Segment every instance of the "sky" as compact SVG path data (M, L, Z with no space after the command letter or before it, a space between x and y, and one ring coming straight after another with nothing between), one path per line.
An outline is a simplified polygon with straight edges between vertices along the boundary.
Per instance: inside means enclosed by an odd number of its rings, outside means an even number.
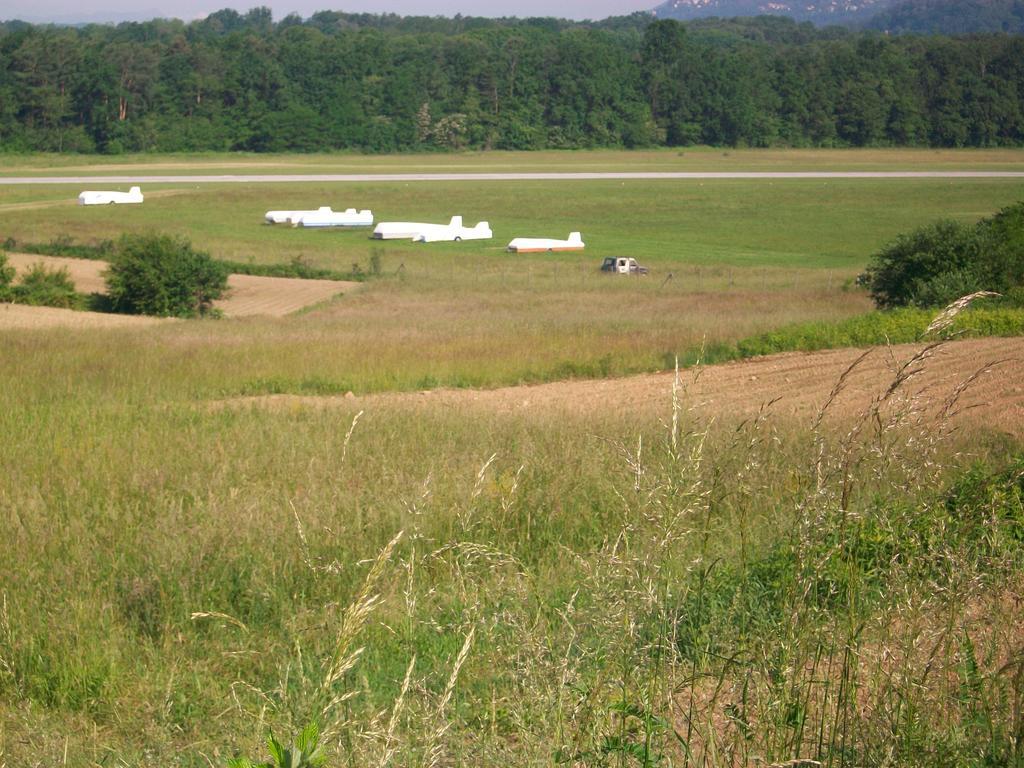
M174 17L189 20L203 17L211 12L228 7L243 11L263 4L271 8L277 20L293 11L307 17L317 10L342 10L348 12L393 13L404 15L433 15L452 16L456 14L483 16L554 16L577 19L596 19L650 9L659 4L660 0L507 0L265 0L140 0L92 0L86 5L80 0L0 0L0 20L19 18L27 21L66 23L80 21L140 20L157 17Z

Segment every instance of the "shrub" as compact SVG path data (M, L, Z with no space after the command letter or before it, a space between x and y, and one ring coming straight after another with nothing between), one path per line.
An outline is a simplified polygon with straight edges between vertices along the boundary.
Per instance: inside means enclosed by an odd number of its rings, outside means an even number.
M944 306L960 297L980 290L1009 291L1024 284L1024 203L1018 203L971 227L948 220L937 222L900 237L872 257L872 262L863 277L870 288L873 299L881 309L910 305L922 307Z
M7 255L0 251L0 301L6 300L9 293L9 287L15 275L15 269L7 264Z
M211 314L213 301L222 296L226 290L228 270L224 265L212 260L208 254L194 250L188 240L167 235L149 234L145 235L125 235L119 240L105 276L113 310L121 312L162 316L193 317Z
M981 250L989 267L991 281L996 290L1005 292L1015 287L1024 286L1024 201L1003 209L992 218L983 220L977 226Z
M59 235L47 243L32 243L26 242L17 245L18 250L25 253L86 259L101 260L109 259L115 244L109 240L103 240L93 244L76 244L69 235ZM11 245L6 248L11 251L15 246Z
M978 265L979 240L973 228L953 221L941 221L921 228L907 235L902 235L874 256L866 274L872 297L881 309L908 305L925 306L947 304L960 296L981 289L972 287L979 282ZM956 293L947 299L940 297L943 292L960 290L969 287L964 293Z
M63 267L55 270L50 270L40 263L32 266L9 291L13 302L30 305L64 308L74 308L80 304L80 297L67 269Z
M323 280L350 280L360 277L350 273L338 270L316 267L310 264L302 255L292 258L288 264L257 264L249 262L227 261L219 261L230 273L271 277L281 277Z

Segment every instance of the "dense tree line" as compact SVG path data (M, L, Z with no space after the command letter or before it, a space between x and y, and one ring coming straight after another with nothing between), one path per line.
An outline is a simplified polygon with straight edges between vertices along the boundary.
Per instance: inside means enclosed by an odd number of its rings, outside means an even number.
M705 144L767 146L988 146L1024 144L1024 38L1005 35L897 38L810 26L779 18L696 22L652 21L642 14L591 24L545 19L410 18L320 12L306 20L293 15L274 23L267 8L241 14L227 9L190 24L174 20L69 28L10 22L0 25L0 147L9 151L97 152L212 150L293 151L352 149L367 151L484 148L521 149Z
M982 32L996 32L1016 34L1024 33L1024 0L905 0L873 16L866 26L873 29L896 33L935 34L959 35Z

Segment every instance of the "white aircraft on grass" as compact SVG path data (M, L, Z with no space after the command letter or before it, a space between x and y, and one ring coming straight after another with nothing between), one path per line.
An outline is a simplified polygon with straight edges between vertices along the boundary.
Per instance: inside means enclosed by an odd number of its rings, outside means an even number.
M507 245L507 250L521 253L583 250L585 246L580 232L572 232L567 240L561 240L545 238L515 238Z
M78 196L78 205L134 204L141 204L144 199L143 195L139 186L132 186L127 193L115 191L84 191Z
M331 228L335 227L346 228L373 226L373 213L369 210L363 210L359 211L354 208L349 208L342 212L333 211L330 207L321 207L316 211L306 212L299 216L292 216L290 220L293 226L300 226L306 228Z
M417 222L380 222L373 232L374 239L408 239L418 242L435 242L489 239L494 236L487 221L480 222L474 227L464 227L462 216L453 216L449 224L436 224Z
M317 209L309 210L275 210L267 211L265 215L265 222L272 224L290 223L294 226L313 227L348 227L373 226L373 216L371 211L367 210L358 211L352 207L342 212L334 212L330 206L323 206Z

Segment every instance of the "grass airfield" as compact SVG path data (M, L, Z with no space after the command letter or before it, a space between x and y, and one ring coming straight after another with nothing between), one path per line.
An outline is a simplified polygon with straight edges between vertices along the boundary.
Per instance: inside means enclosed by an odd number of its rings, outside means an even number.
M258 757L267 727L286 740L314 718L326 729L331 765L645 765L736 765L810 758L830 764L992 764L1013 756L1013 651L1020 639L1021 560L1011 495L992 495L976 507L950 507L947 491L977 467L1001 468L1020 447L1000 429L919 419L911 393L857 422L725 413L708 418L686 390L644 409L494 412L408 398L314 407L222 407L223 400L265 394L337 395L550 382L666 369L675 355L802 320L835 321L869 310L869 299L849 284L872 252L900 233L942 217L972 222L1024 197L1021 180L415 183L152 186L142 207L78 208L72 186L0 187L0 240L92 242L150 229L180 234L217 257L270 264L295 259L344 270L379 256L383 274L353 293L296 315L109 329L0 330L0 517L12 556L0 585L0 755L12 765L221 765L237 753ZM3 173L177 169L241 172L240 163L291 170L473 168L504 170L679 169L1020 168L1020 152L685 152L387 157L0 158ZM263 226L265 209L322 205L372 207L377 219L490 220L494 242L426 245L369 240L366 232L328 232ZM583 254L507 255L503 245L515 235L562 235L581 229L588 246ZM644 279L600 276L600 258L621 253L652 267ZM353 663L327 684L338 660Z
M727 149L705 147L690 147L682 149L630 150L591 150L516 152L501 151L391 155L210 153L188 154L131 154L118 156L62 155L0 155L0 175L68 174L181 173L237 174L278 173L379 173L464 171L469 172L697 171L802 171L825 170L843 171L942 170L1019 170L1024 159L1024 151L1015 149Z

